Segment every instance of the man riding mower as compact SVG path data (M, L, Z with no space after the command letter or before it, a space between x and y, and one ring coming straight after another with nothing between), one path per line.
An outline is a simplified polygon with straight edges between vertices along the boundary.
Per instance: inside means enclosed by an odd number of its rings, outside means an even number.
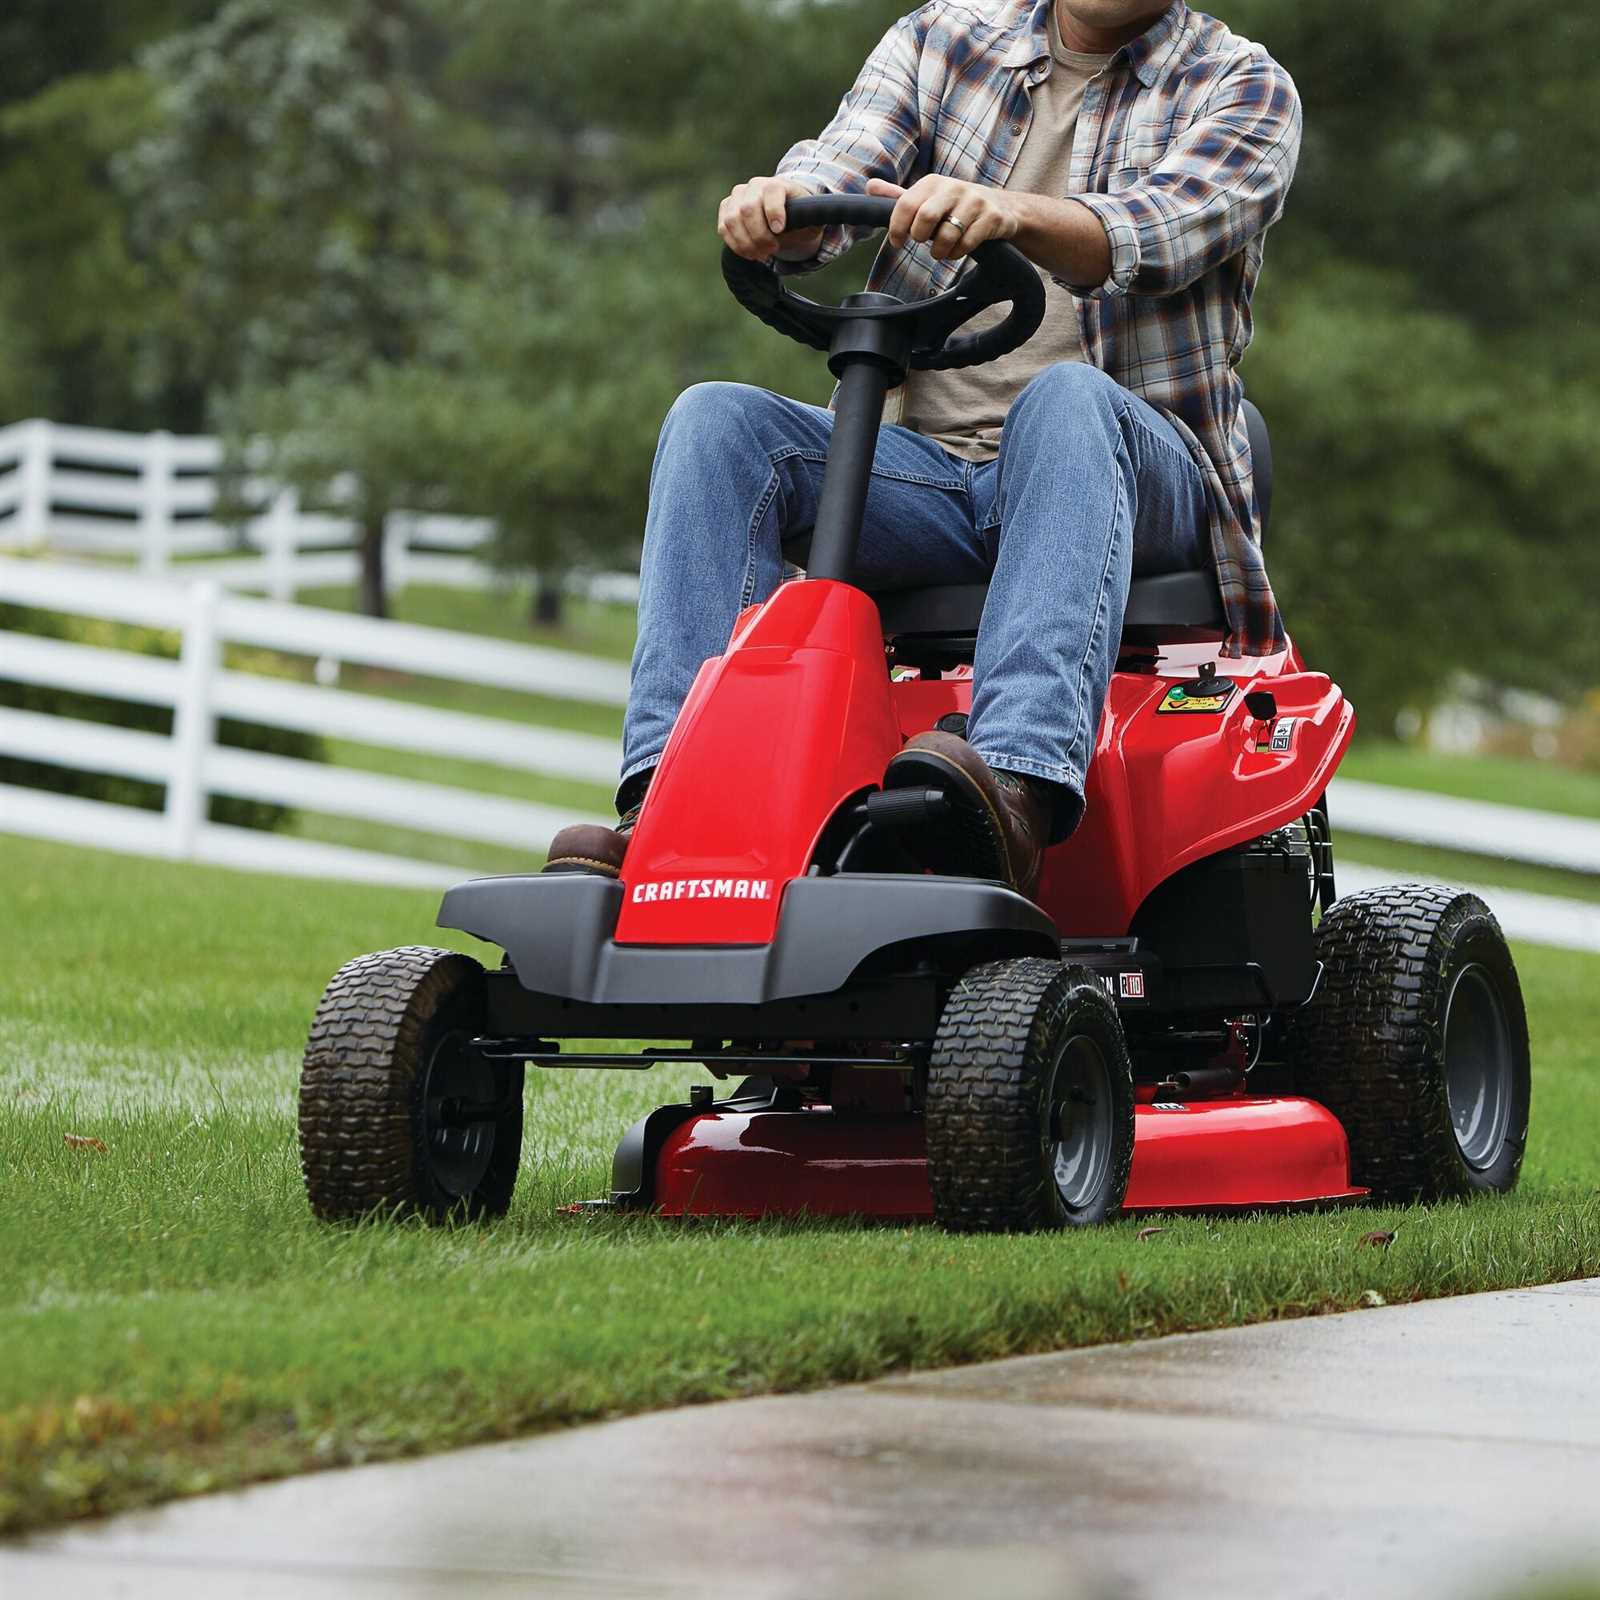
M335 975L312 1027L301 1085L301 1143L308 1193L319 1215L499 1213L508 1206L520 1157L525 1067L627 1068L683 1060L743 1083L653 1111L619 1145L609 1204L678 1214L931 1216L955 1230L1098 1223L1125 1210L1249 1208L1507 1190L1516 1180L1528 1123L1529 1048L1518 982L1498 924L1474 896L1409 885L1336 900L1324 791L1353 734L1354 710L1286 639L1260 553L1272 482L1267 433L1236 378L1265 231L1281 212L1299 144L1294 85L1264 51L1187 8L1102 0L1001 0L970 11L935 2L891 28L827 130L722 204L723 274L740 303L775 329L825 353L838 384L831 412L732 384L697 385L669 413L653 473L616 830L580 824L557 835L544 874L470 881L447 893L438 919L505 952L497 969L422 946L360 958ZM866 291L828 308L792 294L783 281L878 227L889 232Z

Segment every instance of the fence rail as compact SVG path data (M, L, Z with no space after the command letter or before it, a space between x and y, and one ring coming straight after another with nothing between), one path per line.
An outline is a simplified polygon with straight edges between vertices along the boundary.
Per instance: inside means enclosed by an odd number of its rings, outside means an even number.
M0 550L124 558L144 577L203 577L229 589L258 590L279 603L291 603L298 588L352 584L359 577L358 526L352 517L303 507L295 490L255 477L240 487L256 511L236 526L217 520L223 449L218 438L164 433L136 434L70 426L34 419L0 428ZM498 573L484 558L496 532L491 519L396 510L386 518L384 532L385 584L392 595L412 583L468 589L490 587ZM577 587L596 598L632 601L637 595L637 579L627 573L585 577Z
M461 870L209 822L208 800L224 795L538 852L572 813L504 796L221 745L216 740L217 719L227 717L416 753L445 754L504 768L603 786L615 780L618 753L612 740L229 669L222 648L231 643L611 707L626 704L627 667L575 654L225 594L211 581L182 586L102 570L0 557L0 599L60 612L176 631L182 639L177 659L33 635L0 633L0 677L172 709L170 736L26 710L0 708L0 749L17 758L159 783L165 790L162 813L0 785L0 830L222 864L395 883L435 884L461 877Z

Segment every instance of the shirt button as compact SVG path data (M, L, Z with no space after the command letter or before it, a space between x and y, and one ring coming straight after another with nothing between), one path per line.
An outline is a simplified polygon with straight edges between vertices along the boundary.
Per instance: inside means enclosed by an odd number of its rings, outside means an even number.
M1014 136L1020 136L1023 131L1021 122L1013 122L1010 127L1010 133Z

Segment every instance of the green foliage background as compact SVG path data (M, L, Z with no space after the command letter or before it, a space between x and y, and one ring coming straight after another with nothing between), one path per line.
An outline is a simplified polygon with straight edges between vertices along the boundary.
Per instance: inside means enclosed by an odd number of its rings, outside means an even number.
M569 0L13 0L0 35L0 414L131 427L217 428L274 440L277 466L313 493L353 469L373 526L393 503L446 506L500 518L507 562L549 570L625 560L638 536L657 424L678 389L701 378L736 377L821 399L821 363L737 313L719 283L712 225L716 197L821 125L900 0L614 0L604 8ZM1230 0L1216 9L1294 72L1307 108L1306 150L1288 216L1272 237L1245 381L1273 424L1280 484L1267 557L1297 642L1352 690L1370 729L1429 702L1459 668L1570 698L1600 682L1588 540L1600 507L1594 287L1600 240L1600 14L1581 0L1288 7L1270 0Z

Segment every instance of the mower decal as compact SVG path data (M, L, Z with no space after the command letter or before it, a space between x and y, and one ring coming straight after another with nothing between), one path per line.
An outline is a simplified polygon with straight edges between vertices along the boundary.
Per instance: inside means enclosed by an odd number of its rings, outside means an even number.
M1287 717L1276 720L1271 726L1270 737L1266 740L1257 740L1254 747L1257 753L1266 754L1293 754L1297 726L1304 718Z
M1173 1102L1152 1102L1151 1109L1158 1112L1187 1112L1190 1108L1185 1104Z
M1157 708L1158 714L1176 714L1180 713L1213 714L1222 712L1235 692L1236 685L1230 682L1215 694L1197 695L1180 686L1170 688Z
M771 898L772 880L744 878L702 878L636 882L632 887L630 898L635 903L699 899L764 900Z
M1097 972L1089 974L1102 988L1108 997L1115 1002L1146 999L1145 978L1143 971L1127 971Z

